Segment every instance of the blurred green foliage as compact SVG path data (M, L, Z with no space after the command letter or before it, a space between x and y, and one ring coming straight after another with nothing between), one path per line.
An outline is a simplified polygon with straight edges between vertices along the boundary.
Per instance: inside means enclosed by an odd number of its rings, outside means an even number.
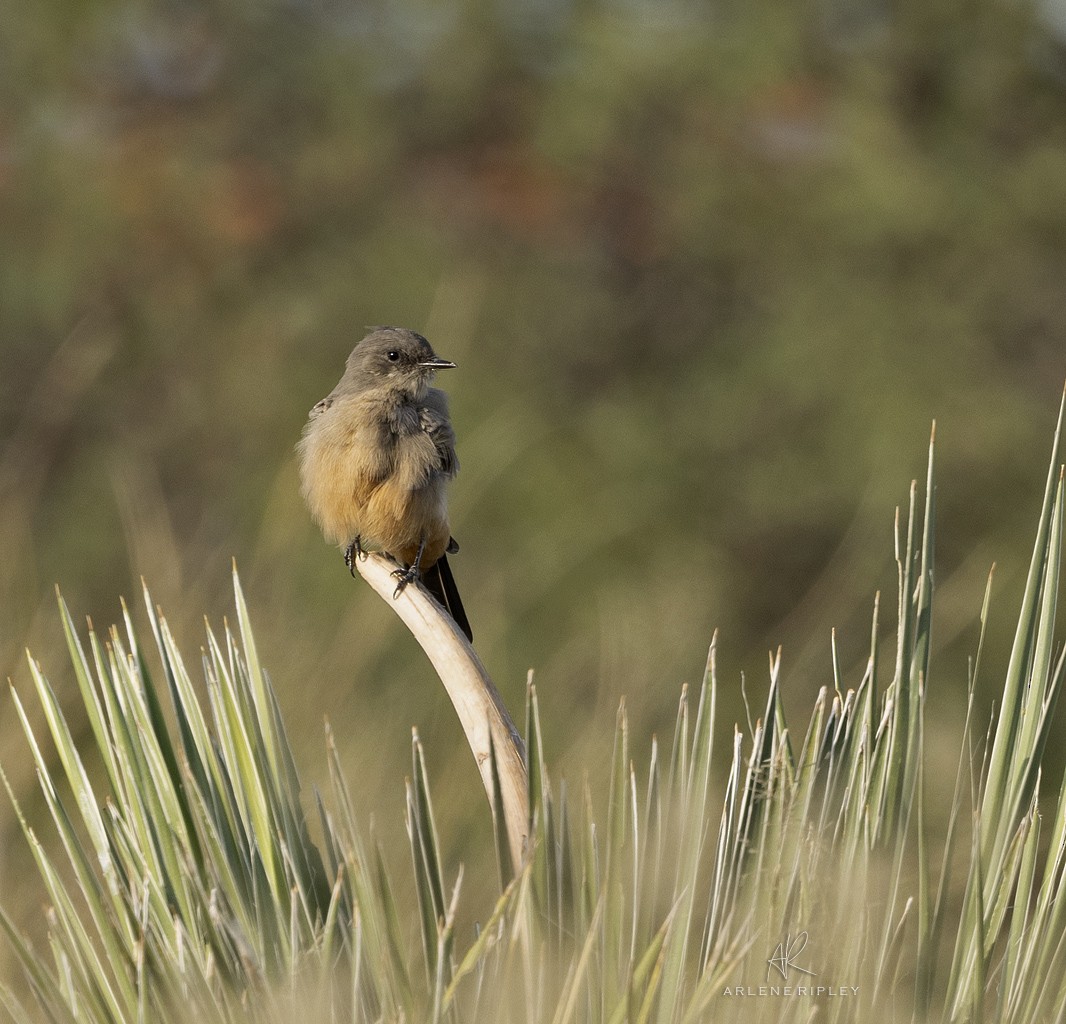
M463 469L453 490L457 576L483 658L512 707L536 668L547 732L580 752L584 727L626 693L636 736L669 724L679 683L698 676L713 628L720 627L722 680L763 679L766 649L784 643L783 699L807 701L829 677L828 631L835 625L845 667L863 659L874 590L893 591L892 512L923 465L928 424L938 419L938 645L964 667L990 563L1000 561L986 657L1001 667L1022 581L1058 394L1066 371L1066 100L1061 47L1049 11L1001 0L764 2L392 3L339 0L102 0L80 6L56 1L3 7L0 81L0 668L21 684L25 644L46 664L59 643L51 587L60 581L70 606L110 623L143 573L180 635L200 636L195 616L227 609L230 556L237 558L295 745L318 756L323 715L331 719L360 813L372 813L404 768L408 726L418 723L435 775L450 855L467 855L481 807L464 799L473 778L450 708L403 628L318 536L299 498L292 450L310 406L329 391L366 323L416 327L461 368L448 377ZM932 718L962 704L962 693L930 695ZM5 864L0 887L17 885L19 868ZM4 724L0 761L15 747ZM29 791L29 764L11 781Z

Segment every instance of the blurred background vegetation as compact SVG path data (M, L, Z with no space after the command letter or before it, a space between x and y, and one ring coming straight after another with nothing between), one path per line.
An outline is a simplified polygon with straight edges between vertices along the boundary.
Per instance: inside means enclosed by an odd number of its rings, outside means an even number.
M729 720L742 715L740 673L761 705L768 648L784 644L784 701L803 708L830 678L830 627L853 685L860 679L874 592L883 589L882 629L894 625L893 513L924 468L929 425L937 419L938 598L930 718L960 716L985 576L997 561L987 666L990 691L999 683L1033 535L1066 359L1066 13L1011 0L823 0L751 4L722 0L502 0L443 6L411 0L97 0L92 5L45 0L0 11L5 50L0 72L0 669L22 687L28 645L63 696L73 697L52 587L100 627L116 620L123 593L139 615L142 574L187 650L201 641L201 616L230 612L230 558L235 556L304 777L325 777L322 718L331 719L358 809L386 834L400 830L410 725L417 723L427 750L448 855L484 863L491 847L474 769L447 700L410 636L315 530L299 497L293 450L309 408L337 382L347 353L370 323L412 326L461 367L447 378L463 467L453 489L455 569L483 659L516 714L534 667L554 766L578 779L604 769L614 707L624 693L637 745L672 723L681 682L697 682L716 626ZM0 761L29 807L35 782L9 707L0 713ZM0 865L0 898L39 908L18 854ZM4 844L21 843L1 810Z

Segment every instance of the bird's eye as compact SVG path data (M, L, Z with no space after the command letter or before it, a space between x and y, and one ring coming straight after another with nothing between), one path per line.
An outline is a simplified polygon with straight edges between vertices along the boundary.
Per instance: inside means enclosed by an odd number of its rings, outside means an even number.
M395 350L389 350L386 354L389 361L392 362L397 362L399 358L399 352Z

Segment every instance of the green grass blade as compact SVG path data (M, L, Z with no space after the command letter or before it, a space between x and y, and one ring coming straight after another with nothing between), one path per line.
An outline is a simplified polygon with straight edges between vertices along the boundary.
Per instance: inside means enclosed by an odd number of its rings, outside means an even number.
M1015 763L1013 751L1023 709L1025 681L1029 676L1039 618L1038 609L1046 579L1047 558L1057 483L1061 478L1059 453L1066 403L1064 393L1053 438L1050 467L1036 537L1005 681L1003 694L991 752L983 803L983 815L986 822L1000 822L1009 794L1008 778ZM989 828L985 833L982 853L988 863L992 862L994 849L1005 842L1003 830Z

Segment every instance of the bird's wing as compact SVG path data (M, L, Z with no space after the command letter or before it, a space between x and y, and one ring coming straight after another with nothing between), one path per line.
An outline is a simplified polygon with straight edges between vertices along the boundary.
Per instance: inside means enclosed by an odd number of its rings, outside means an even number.
M431 389L424 405L419 407L419 424L422 431L427 434L433 444L439 459L438 471L448 476L454 475L459 470L459 464L455 449L455 435L448 414L446 400L442 392Z

